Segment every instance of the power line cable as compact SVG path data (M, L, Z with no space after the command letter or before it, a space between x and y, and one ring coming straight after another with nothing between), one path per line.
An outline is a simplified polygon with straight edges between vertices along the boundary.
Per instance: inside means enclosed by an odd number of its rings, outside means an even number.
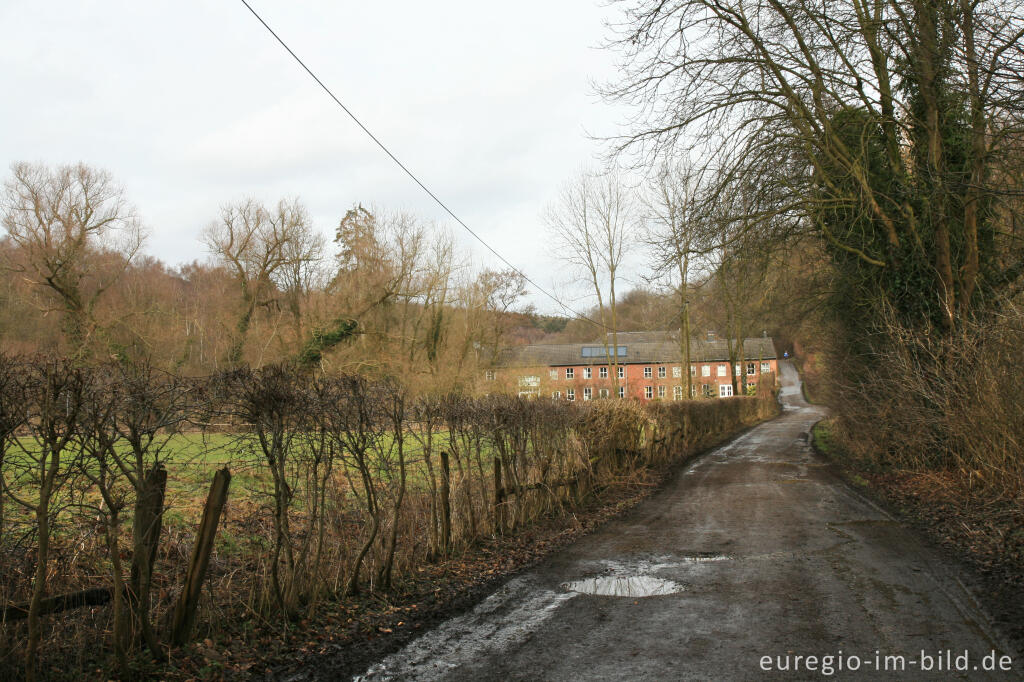
M563 309L578 319L589 322L608 331L613 331L611 328L580 313L570 307L538 284L503 256L472 229L460 218L406 166L399 160L321 80L251 6L247 0L240 0L250 12L320 87L394 163L412 179L422 190L462 227L502 262L521 276L538 291L552 300Z

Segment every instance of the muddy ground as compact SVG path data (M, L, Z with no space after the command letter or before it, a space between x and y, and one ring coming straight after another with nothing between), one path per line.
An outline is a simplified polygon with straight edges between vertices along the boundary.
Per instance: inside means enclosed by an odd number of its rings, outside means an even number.
M780 418L760 426L680 470L661 490L627 513L493 588L484 582L451 608L453 616L424 632L371 647L369 654L384 654L388 648L402 646L366 668L362 679L749 679L787 665L791 669L770 675L807 680L824 676L826 660L834 676L855 677L1019 679L1022 667L1008 629L985 606L984 586L966 568L921 538L921 534L845 484L831 465L815 454L807 442L810 427L823 413L803 402L794 370L783 369L785 412ZM275 670L275 676L293 679L336 679L351 673L357 657L342 651L312 655L299 665Z

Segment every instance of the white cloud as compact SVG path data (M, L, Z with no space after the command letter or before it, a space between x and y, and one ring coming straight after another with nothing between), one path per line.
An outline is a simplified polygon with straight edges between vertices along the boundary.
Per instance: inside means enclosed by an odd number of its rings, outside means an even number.
M54 164L82 160L108 169L123 183L152 231L148 250L172 264L204 257L196 235L223 202L250 195L272 202L282 195L300 195L327 234L347 208L357 201L412 211L435 221L445 216L328 98L239 3L198 3L54 0L48 3L9 3L0 7L0 151L0 164L32 159ZM612 55L592 48L603 39L602 19L608 11L599 0L522 1L511 5L462 1L370 3L328 2L278 3L260 0L253 5L306 62L389 147L471 226L538 282L551 283L556 269L538 216L562 180L593 159L597 146L584 132L610 133L621 114L595 101L588 82L612 76ZM472 245L475 261L496 264L481 246Z

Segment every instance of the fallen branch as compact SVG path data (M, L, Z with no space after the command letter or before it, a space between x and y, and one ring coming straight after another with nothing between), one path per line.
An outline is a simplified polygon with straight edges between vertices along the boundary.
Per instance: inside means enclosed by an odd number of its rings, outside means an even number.
M43 599L41 604L40 615L50 614L87 606L94 606L106 604L113 598L113 587L97 587ZM29 603L22 604L11 604L4 607L0 620L7 622L26 619L28 615Z

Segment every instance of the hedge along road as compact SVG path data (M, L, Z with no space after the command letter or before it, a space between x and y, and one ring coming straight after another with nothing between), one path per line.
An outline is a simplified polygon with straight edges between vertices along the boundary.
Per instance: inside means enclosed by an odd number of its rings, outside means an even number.
M745 679L765 676L812 679L828 676L882 678L1020 678L1023 664L990 629L986 618L943 560L907 529L847 487L808 446L808 430L824 413L802 400L797 373L789 363L781 363L783 414L696 460L655 495L624 516L513 579L463 615L451 619L370 668L359 679L475 680L488 679Z

